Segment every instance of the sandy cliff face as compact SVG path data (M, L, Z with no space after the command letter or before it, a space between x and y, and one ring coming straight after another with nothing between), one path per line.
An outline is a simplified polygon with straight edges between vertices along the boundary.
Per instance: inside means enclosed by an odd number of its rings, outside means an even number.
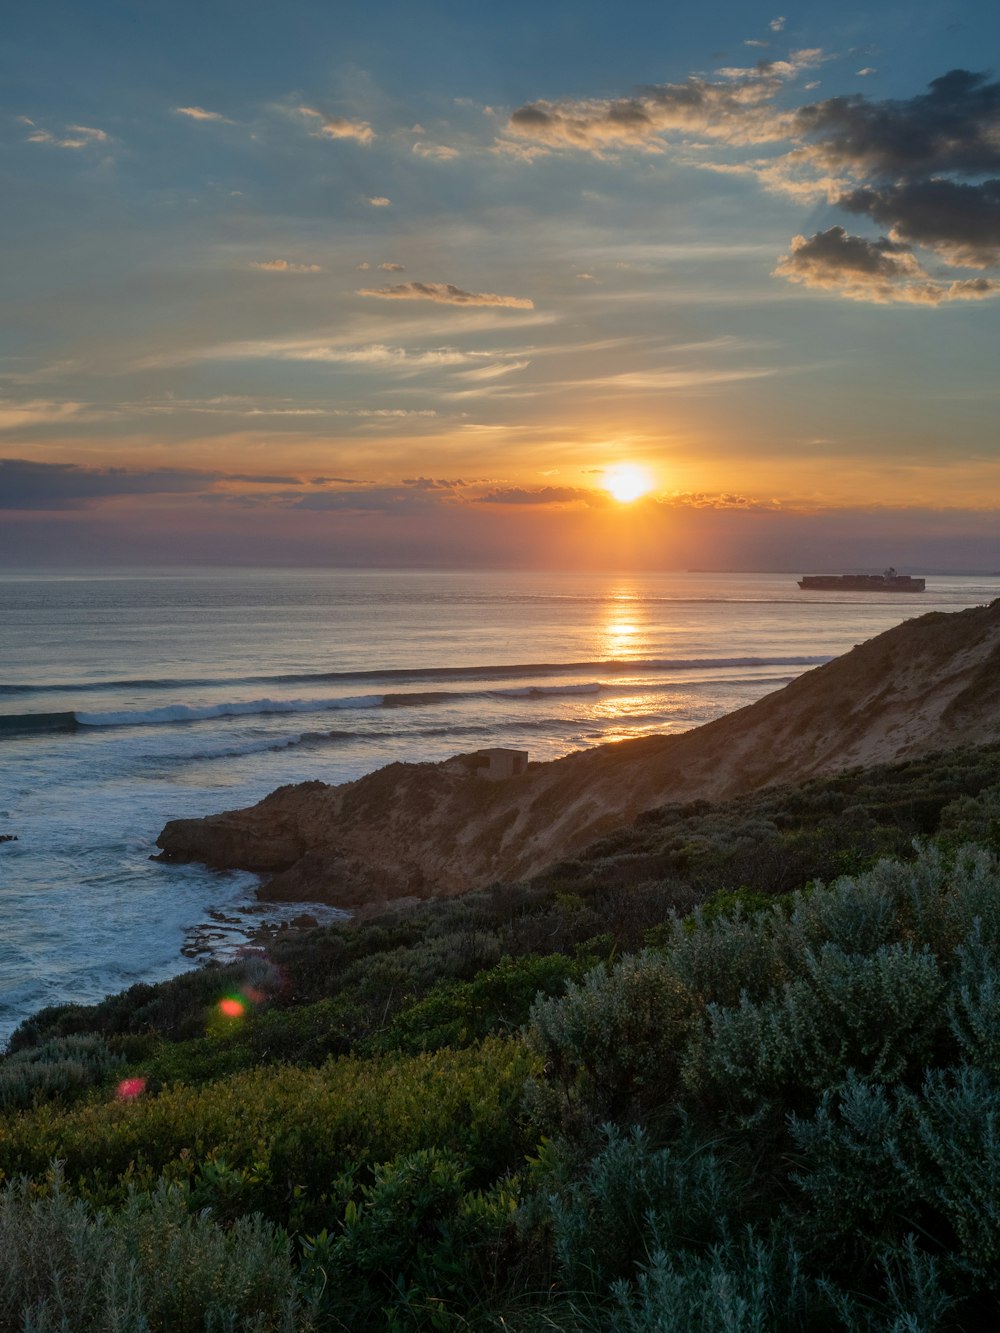
M766 785L1000 738L1000 602L954 614L934 613L906 622L750 706L689 732L603 746L530 767L525 776L491 784L458 764L395 764L340 787L314 782L280 788L253 808L167 824L158 841L165 857L269 873L262 896L272 899L315 899L346 906L456 893L497 880L524 879L648 809L673 800L722 799Z

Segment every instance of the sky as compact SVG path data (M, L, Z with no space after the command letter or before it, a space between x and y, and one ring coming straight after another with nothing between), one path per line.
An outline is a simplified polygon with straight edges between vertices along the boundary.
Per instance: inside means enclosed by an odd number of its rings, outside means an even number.
M1000 9L974 3L793 4L610 5L607 0L359 1L36 0L6 17L0 84L0 303L0 565L97 567L188 564L666 569L670 568L1000 570L1000 375Z

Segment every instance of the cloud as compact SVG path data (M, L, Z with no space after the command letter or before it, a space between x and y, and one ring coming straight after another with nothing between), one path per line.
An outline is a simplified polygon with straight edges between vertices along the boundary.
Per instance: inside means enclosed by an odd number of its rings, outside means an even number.
M676 492L668 496L659 497L656 503L668 508L731 510L758 511L773 511L783 507L777 499L762 500L737 493Z
M381 289L359 289L358 295L383 299L406 300L424 300L446 305L499 307L523 309L534 309L534 303L531 299L492 293L476 293L467 291L449 283L427 283L412 281Z
M333 484L344 485L359 485L370 486L376 484L370 480L347 477L318 477L310 479L310 485L321 486Z
M684 83L656 85L624 98L530 102L514 110L496 150L531 160L539 154L567 148L600 155L624 147L664 153L672 137L698 135L708 141L694 145L699 155L685 163L720 173L753 177L764 187L812 204L819 200L871 219L885 233L880 237L852 236L842 227L795 238L773 271L777 276L854 299L932 305L991 296L998 290L991 276L975 279L934 271L912 251L919 246L951 266L986 270L1000 266L1000 83L986 74L955 69L932 81L924 92L908 99L874 99L860 93L828 98L785 110L776 100L792 78L828 59L818 47L793 51L784 59L717 70L715 80L695 75ZM705 156L713 141L726 146L781 145L781 152L733 160L733 153L714 161ZM772 31L782 31L785 18L772 20ZM866 66L857 73L866 78L878 71Z
M293 345L283 349L269 349L262 354L282 360L315 361L336 364L368 366L378 369L397 369L411 371L477 365L495 354L484 351L465 351L450 347L432 348L418 351L382 344L371 344L353 347L340 347L309 344L304 346Z
M325 137L337 140L347 139L366 145L371 143L376 136L369 122L342 117L330 116L312 107L302 105L297 108L301 115L311 121L319 123L313 133L318 137Z
M450 479L422 477L403 478L402 485L426 491L453 491L466 488L473 483L461 478Z
M26 137L27 142L44 144L64 149L83 149L110 142L110 136L104 131L98 128L74 124L65 126L66 135L61 137L37 126L26 117L19 117L19 121L32 129Z
M511 373L526 369L531 363L527 360L507 360L493 363L460 372L460 378L471 381L487 381L496 379Z
M594 491L586 488L546 486L541 488L531 489L520 487L501 488L474 498L473 503L512 505L546 505L576 503L591 505L604 505L610 500L606 493Z
M769 26L772 32L781 32L785 27L787 20L785 16L779 16L770 21Z
M930 83L928 92L907 100L872 101L860 94L833 98L799 108L794 114L795 133L814 142L808 154L827 166L849 170L856 175L894 180L932 177L941 173L977 175L1000 170L1000 82L989 83L985 74L955 69Z
M405 266L399 263L390 261L379 264L378 266L380 270L388 272L399 272L404 271Z
M377 208L389 207L391 205L391 201L388 197L382 196L377 196L373 197L369 197L367 201L370 206Z
M37 399L20 401L8 400L0 400L0 432L22 429L28 427L65 422L87 413L89 404L71 401L57 401Z
M366 419L425 418L434 418L438 416L437 410L433 409L359 409L355 410L337 409L330 414L337 416L349 416Z
M801 107L794 114L794 128L801 145L764 171L775 188L806 194L814 187L849 213L867 216L886 232L879 240L850 236L841 228L832 228L809 239L796 237L790 254L781 257L775 273L810 286L835 291L852 298L933 305L992 296L998 291L994 280L930 275L911 250L922 246L952 266L987 269L1000 263L1000 84L982 73L954 70L930 82L927 91L911 98L874 100L859 94L837 97Z
M178 469L158 469L132 472L119 468L87 468L70 464L37 462L20 459L0 459L0 508L10 510L55 510L82 507L90 501L118 496L130 496L169 493L189 493L203 490L220 478L220 474Z
M776 367L748 367L729 369L712 369L664 368L630 371L599 378L591 378L582 384L577 381L576 388L607 388L615 390L642 391L685 390L772 377L781 371Z
M509 118L507 131L517 138L556 148L569 148L600 154L607 150L630 147L656 152L663 151L662 136L671 131L696 132L732 142L765 142L782 138L788 130L768 103L781 81L775 77L769 79L754 75L717 84L701 78L690 78L686 83L661 85L643 90L632 98L559 102L540 100L518 107ZM508 151L516 151L516 145L508 145Z
M252 261L249 266L260 271L290 273L317 273L322 271L322 267L314 263L299 263L282 259L274 259L263 261Z
M460 156L459 150L449 146L418 142L413 144L412 149L413 153L425 159L441 161L448 161L453 160Z
M838 205L853 213L866 215L882 226L892 229L893 236L909 243L928 246L944 256L952 265L982 268L1000 264L1000 179L989 179L975 185L939 178L888 185L862 187L838 198Z
M856 77L868 77L876 75L879 71L873 67L865 67L856 71Z
M176 107L172 108L174 114L183 116L199 122L214 122L232 125L234 122L220 113L207 110L198 106L188 106L186 107Z
M750 82L754 80L787 80L796 77L800 72L813 68L827 59L820 48L808 48L793 52L784 60L761 60L753 68L739 67L727 67L719 69L716 73L725 78Z
M518 107L509 118L506 132L516 138L498 141L497 150L528 157L539 150L520 148L516 140L526 140L553 148L572 148L601 155L610 149L635 148L650 152L663 152L665 135L696 133L728 144L775 143L788 137L791 127L791 114L775 107L774 99L788 81L828 59L818 47L791 51L786 59L763 59L751 67L725 67L717 71L718 81L696 75L683 82L644 87L628 98L552 101L541 99Z
M951 301L982 299L1000 293L1000 283L984 278L943 282L929 276L906 244L884 237L874 240L848 234L843 227L834 226L807 239L800 235L792 240L791 253L779 259L774 273L808 287L834 291L853 299L884 303L896 301L917 304L937 305Z

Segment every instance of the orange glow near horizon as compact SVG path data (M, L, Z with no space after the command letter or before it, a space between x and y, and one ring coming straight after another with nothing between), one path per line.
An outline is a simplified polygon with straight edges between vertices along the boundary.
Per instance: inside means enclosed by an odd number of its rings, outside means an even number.
M603 486L619 503L628 504L646 494L652 489L653 481L648 470L636 464L624 463L605 470Z

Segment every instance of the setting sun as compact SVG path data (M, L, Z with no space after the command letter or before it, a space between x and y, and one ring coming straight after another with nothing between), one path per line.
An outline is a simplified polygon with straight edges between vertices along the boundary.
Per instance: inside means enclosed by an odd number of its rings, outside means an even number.
M620 503L629 503L647 493L652 487L652 480L647 470L635 464L621 464L605 471L604 488Z

